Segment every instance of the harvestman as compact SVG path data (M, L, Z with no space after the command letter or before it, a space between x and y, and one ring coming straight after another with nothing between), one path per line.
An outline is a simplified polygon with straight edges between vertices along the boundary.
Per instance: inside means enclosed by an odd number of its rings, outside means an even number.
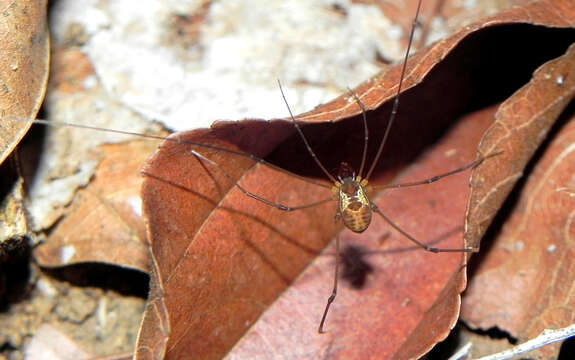
M399 100L415 29L421 6L422 0L419 0L411 29L407 49L403 60L400 78L392 109L387 126L373 162L364 176L366 163L369 134L365 106L354 92L350 91L361 110L364 130L364 144L360 168L357 174L345 163L341 163L339 172L336 178L328 171L316 155L292 113L280 83L278 82L281 93L289 113L290 119L309 153L317 165L334 185L330 186L301 177L253 155L206 144L182 140L175 137L170 138L127 131L101 128L71 123L40 120L21 120L45 125L56 126L65 126L134 136L151 139L169 141L201 148L225 152L234 155L244 157L297 177L315 185L331 189L333 196L327 199L309 204L292 207L271 201L251 192L234 181L234 185L247 196L279 210L288 212L313 207L331 201L337 201L336 219L341 219L346 227L356 233L362 233L368 228L371 222L373 213L377 214L402 235L423 249L432 253L447 252L474 252L473 248L448 249L431 247L418 240L402 229L389 218L368 198L368 181L374 170L381 155L397 113L399 105ZM500 153L494 153L480 158L467 165L448 172L419 181L373 187L369 190L408 187L432 183L450 175L456 174L477 166L486 159ZM336 259L332 292L327 301L318 329L318 333L323 333L325 321L330 307L337 295L340 248L339 243L339 236L336 236ZM230 175L216 163L195 150L189 152L198 159L208 162L230 179Z

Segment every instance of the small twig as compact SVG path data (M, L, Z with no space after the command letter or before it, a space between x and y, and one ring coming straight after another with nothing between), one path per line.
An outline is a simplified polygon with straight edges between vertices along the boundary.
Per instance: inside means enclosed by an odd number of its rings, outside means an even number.
M448 360L460 360L466 358L469 354L470 351L472 347L472 343L468 342L458 350L451 356L450 356Z
M575 336L575 324L571 325L571 326L560 329L553 330L549 329L544 330L540 335L533 339L509 349L496 354L483 357L476 360L501 360L510 359L515 356L529 352L550 344Z

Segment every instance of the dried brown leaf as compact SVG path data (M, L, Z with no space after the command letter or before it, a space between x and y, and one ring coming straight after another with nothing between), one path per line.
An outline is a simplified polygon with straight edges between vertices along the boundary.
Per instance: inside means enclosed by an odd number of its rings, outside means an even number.
M25 118L34 118L43 100L48 76L49 60L49 37L46 22L46 1L1 1L0 6L2 14L0 20L0 115L3 119L9 116ZM3 121L0 127L0 164L9 155L32 124L24 122L7 122Z
M46 23L46 1L0 1L1 14L0 21L0 116L3 120L7 116L34 117L39 109L45 93L49 62L49 40ZM4 186L0 198L0 258L15 247L20 247L20 240L29 232L27 215L23 201L24 196L23 181L10 162L2 166L0 181ZM2 120L0 124L0 164L6 159L30 127L28 123L9 123Z
M376 219L368 231L358 236L346 231L339 234L346 255L351 247L360 249L356 260L365 262L372 270L367 276L366 283L358 288L342 281L340 292L328 320L328 333L320 336L316 334L319 319L333 280L334 250L331 246L309 266L306 270L248 331L230 353L230 357L245 358L257 354L264 358L272 358L276 354L289 354L294 358L368 358L375 354L381 359L411 358L428 351L436 342L445 337L457 319L459 307L459 293L463 290L465 275L463 267L464 256L460 253L431 254L421 250L389 228L381 219ZM373 199L387 215L416 237L439 247L458 248L463 247L461 222L469 191L466 180L468 174L460 174L430 186L391 191ZM492 108L464 118L399 178L397 182L408 182L464 165L475 153L475 147L482 133L492 121ZM330 218L334 205L330 212L321 216Z
M288 284L287 298L280 298L244 337L232 354L237 356L291 354L295 357L365 357L375 353L380 358L407 358L419 356L444 337L456 319L459 307L459 293L465 286L462 255L435 255L410 250L406 256L372 260L382 275L377 284L356 292L342 291L330 316L330 333L321 337L314 334L330 283L332 257L318 257L319 268L313 266L290 285L296 275L331 236L331 210L325 206L287 215L246 197L226 179L219 170L194 158L175 144L165 144L146 170L148 176L144 190L146 213L150 215L150 233L155 266L154 287L138 350L140 355L163 354L163 350L153 346L164 343L167 357L192 356L210 358L223 356ZM484 28L498 24L523 22L565 24L555 18L545 19L552 12L535 4L471 26L410 59L400 114L392 133L384 166L378 169L375 179L385 182L417 155L465 109L477 103L488 103L502 94L485 94L483 101L473 97L476 91L489 88L500 73L484 63L507 67L499 62L514 53L517 60L531 52L535 43L546 57L563 46L551 47L544 29L522 28ZM444 190L431 190L431 199L426 201L420 193L412 198L398 191L395 207L389 193L381 206L399 223L427 242L457 229L468 194L452 184ZM328 169L334 169L340 161L357 161L362 137L359 110L352 97L344 96L298 118L314 122L344 120L334 124L305 127L311 144L327 144L313 147ZM212 134L180 135L204 143L231 146L262 156L275 149L268 159L302 175L317 176L296 137L292 136L279 145L286 124L272 123L268 125L223 125ZM320 198L317 189L244 159L196 148L203 154L217 163L248 189L276 202L299 204ZM462 121L452 132L445 133L435 152L426 155L413 167L424 168L427 160L448 170L472 160L481 131ZM391 103L383 103L391 97L398 79L399 68L359 86L356 91L368 108L375 110L368 114L372 139L380 139L383 126L374 127L387 119ZM368 232L360 237L362 243L376 245L389 229L376 221ZM530 49L504 42L520 35L530 36ZM406 240L393 235L382 248L405 245ZM442 239L441 246L463 247L456 234L450 241ZM537 56L524 63L527 70L540 63ZM254 148L254 142L266 138L265 150ZM488 122L491 107L476 116ZM458 149L452 162L445 159L452 149ZM477 234L466 237L471 244L478 244ZM488 58L493 49L498 50L496 59ZM427 169L434 175L439 169L432 167ZM407 208L421 202L421 208ZM431 213L434 220L424 220ZM438 208L430 212L429 204ZM467 135L451 135L460 131ZM499 164L503 159L491 158ZM493 48L496 39L502 42ZM176 163L178 157L186 162Z
M379 219L357 240L372 250L355 252L356 257L398 249L403 253L394 257L378 256L366 260L375 274L367 276L367 285L357 291L343 288L329 317L328 334L320 336L315 333L331 282L333 260L330 249L316 257L335 231L332 221L333 204L285 214L246 196L232 183L236 182L270 201L296 205L329 197L329 192L308 184L241 157L203 148L167 142L148 165L143 193L154 263L151 295L137 350L137 358L182 357L219 358L231 350L230 357L284 356L298 358L417 358L446 336L459 311L459 294L465 286L464 257L457 254L430 254L411 248L409 242L395 234ZM479 139L496 109L489 105L498 102L520 87L539 64L562 53L575 36L572 30L558 29L572 26L573 5L564 1L539 1L469 26L410 59L399 114L372 183L385 183L401 171L407 176L435 175L472 161ZM465 203L469 197L464 176L436 183L433 187L410 190L391 192L376 202L389 216L426 243L437 239L437 246L463 248L463 239L455 233L462 224ZM211 131L174 135L184 139L252 153L309 179L322 178L293 129L285 122L222 124ZM327 169L335 169L342 160L358 168L363 138L360 111L352 96L346 95L297 118L314 124L305 127L306 136ZM369 109L370 139L381 139L399 77L398 67L374 78L354 90ZM477 245L483 232L472 230L487 224L497 211L492 207L478 225L472 217L466 224L473 232L465 235L468 244ZM510 167L507 157L495 156L485 162L497 164L491 168L479 167L476 178L493 177L497 169ZM231 182L218 167L190 155L192 148L219 165L232 178ZM451 131L445 130L471 109L479 110L458 123ZM298 277L299 272L315 257L317 262ZM352 242L345 233L340 234L344 243ZM374 153L376 140L370 144L370 154ZM474 214L476 203L471 203L469 212ZM285 297L277 297L287 288ZM426 197L417 191L429 192Z
M145 227L141 214L141 200L139 194L142 179L138 169L157 145L152 141L133 141L128 143L103 146L101 150L104 157L96 171L95 178L87 187L78 191L72 203L66 210L63 218L50 232L46 241L34 249L34 256L40 265L48 267L64 266L84 262L99 262L137 269L146 272L149 264L145 238Z
M484 140L482 146L504 148L507 167L497 169L499 177L474 179L480 189L474 201L483 204L470 215L481 220L492 208L502 206L496 200L498 193L510 191L512 180L527 175L525 183L518 191L518 197L505 224L480 263L465 298L462 317L474 327L488 328L497 326L523 341L533 338L546 328L564 327L572 323L575 315L571 310L574 299L569 292L572 266L572 247L570 241L575 235L575 228L572 222L575 200L570 189L575 189L573 147L575 140L575 120L572 109L565 112L565 107L575 99L575 46L571 45L568 53L540 67L530 82L502 105L496 117L496 124ZM537 354L541 359L557 356L558 346L543 349ZM546 138L549 142L534 159L535 163L525 171L525 164L531 159ZM562 118L553 130L553 123Z

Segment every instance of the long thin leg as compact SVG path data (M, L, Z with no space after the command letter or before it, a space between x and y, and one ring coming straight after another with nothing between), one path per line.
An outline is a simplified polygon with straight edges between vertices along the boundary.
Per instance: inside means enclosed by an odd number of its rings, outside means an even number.
M439 248L431 247L427 245L416 239L402 229L384 214L376 205L372 203L371 206L373 211L378 214L396 230L404 236L425 250L431 252L435 253L444 252L463 252L470 253L477 251L473 248L467 248L453 249Z
M370 168L365 176L365 179L368 180L371 176L378 162L386 143L391 129L399 108L399 100L403 83L403 80L405 76L407 64L407 61L413 40L415 30L417 23L417 21L421 7L421 1L419 1L417 6L416 13L413 20L407 49L404 59L401 72L396 94L394 99L392 111L390 115L388 123L385 130L383 138L378 148L376 155Z
M282 88L281 83L278 78L278 84L282 97L287 108L292 122L300 137L303 141L309 153L318 166L323 172L334 184L338 180L332 175L329 172L321 162L310 145L301 128L295 119L292 112Z
M339 234L336 237L336 259L334 275L334 282L332 292L328 299L318 330L318 333L322 334L325 333L324 328L325 321L330 307L334 301L336 297L337 293L338 282L338 278L340 251Z
M432 183L441 179L467 170L471 168L474 168L480 164L488 158L498 155L502 153L501 151L480 158L465 166L442 174L434 176L430 178L423 180L398 184L391 184L380 186L375 186L371 188L377 190L389 188L401 188L420 185Z
M28 119L15 117L11 117L7 120L45 125L46 126L54 126L77 128L109 133L120 134L142 138L158 140L187 145L224 152L233 155L250 159L256 162L289 174L303 181L325 188L331 188L331 185L323 184L281 168L262 159L256 156L251 154L224 148L208 144L180 139L179 137L167 137L140 133L115 129L110 129L102 128L86 125L77 124L65 122L50 121L41 119ZM4 115L0 114L0 120L4 122Z
M369 138L369 130L367 125L367 121L366 110L365 106L355 92L348 88L348 90L352 95L356 101L362 113L362 117L364 132L364 145L362 154L362 158L360 168L358 173L359 177L363 178L363 174L365 166L367 155L368 146Z
M211 164L229 179L235 186L247 196L259 201L267 205L278 209L284 211L288 211L288 212L312 207L329 202L334 200L333 196L329 198L308 204L297 206L292 207L277 203L273 202L251 192L246 189L234 181L233 177L222 168L216 163L210 159L194 150L191 150L190 153L194 156L200 161L205 161Z

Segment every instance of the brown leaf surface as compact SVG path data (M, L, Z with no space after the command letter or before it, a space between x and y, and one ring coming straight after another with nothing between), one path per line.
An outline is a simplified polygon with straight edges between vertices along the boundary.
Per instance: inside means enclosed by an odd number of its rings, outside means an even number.
M25 118L34 118L43 100L48 76L49 60L49 37L46 22L46 1L12 1L6 0L0 2L0 52L0 116L4 118L10 116ZM7 122L3 121L0 127L0 164L9 155L32 124L24 122Z
M46 23L46 1L0 1L1 14L0 19L0 120L0 165L7 158L27 131L31 124L19 122L11 123L4 121L5 116L34 117L38 111L43 100L48 76L49 56L49 40ZM3 188L0 202L0 258L8 250L20 246L20 240L30 232L27 216L23 202L24 188L22 179L17 178L21 175L8 162L0 169L0 182Z
M142 164L156 146L155 142L145 141L132 141L124 144L102 146L101 150L104 156L96 171L95 179L85 188L78 191L72 203L66 210L63 218L50 232L47 240L33 251L36 261L42 266L50 267L63 266L84 262L100 262L138 269L147 273L149 266L148 253L145 238L145 227L141 214L141 201L139 193L142 180L139 170Z
M328 334L317 336L317 327L333 282L334 250L332 246L322 253L273 305L264 314L242 339L229 355L238 358L248 358L256 353L263 358L272 358L280 354L290 354L294 358L368 358L374 354L383 359L410 358L426 352L440 339L445 337L449 329L456 321L459 309L459 295L464 285L465 273L462 267L464 256L460 253L431 254L421 250L393 231L378 217L365 234L355 235L348 230L339 234L345 255L358 257L354 260L363 262L373 270L366 274L366 283L358 288L347 282L342 282L338 297L328 318ZM384 212L413 235L439 247L462 248L462 217L469 191L466 180L468 174L461 174L432 185L392 191L373 199ZM438 174L463 165L473 158L480 136L492 121L493 109L488 109L463 119L399 178L397 182L407 182L425 178L430 174ZM329 211L321 216L331 218L335 203ZM366 341L377 334L377 340ZM355 255L351 249L360 249ZM360 269L355 276L362 276Z
M496 115L496 122L485 136L480 147L479 151L485 154L489 154L499 150L505 152L500 156L504 161L505 167L501 168L498 163L492 162L488 166L495 177L475 176L472 180L472 185L478 189L470 201L470 207L467 218L468 234L477 239L482 237L492 219L493 212L501 206L518 179L522 176L524 168L564 109L573 98L574 71L575 67L574 50L572 45L569 52L564 56L547 64L538 70L529 84L521 89L502 105Z
M333 256L316 256L334 235L333 203L286 214L245 196L218 168L189 154L190 146L167 142L149 163L143 191L145 213L149 218L149 233L154 264L150 300L137 347L138 358L181 357L220 358L244 336L231 355L240 357L281 356L300 358L369 358L411 358L420 356L445 336L456 320L459 309L459 293L465 286L464 257L457 254L430 254L411 248L409 242L393 233L379 218L358 239L368 250L350 251L362 260L365 255L382 253L395 255L369 257L368 264L375 274L367 276L368 283L357 292L343 287L328 319L328 335L319 336L315 333L331 284ZM410 59L400 110L389 143L372 180L376 183L388 181L416 158L420 159L402 176L420 178L452 169L472 161L479 139L495 108L488 107L518 89L541 63L561 54L573 38L573 31L550 28L571 26L573 7L569 2L538 2L471 26ZM424 242L437 241L437 247L463 247L459 231L468 195L464 174L433 185L388 193L378 204L388 215ZM219 125L210 133L198 132L176 135L187 140L250 152L305 177L322 178L289 124L277 121L268 123L249 122ZM357 105L348 94L299 117L300 121L327 122L305 127L306 136L328 170L335 169L342 160L358 169L363 134ZM195 146L197 150L224 169L234 181L265 198L290 205L304 204L328 197L329 192L243 158ZM370 138L380 139L392 104L386 101L393 95L400 71L396 67L384 75L377 76L355 90L369 109ZM488 161L499 165L478 177L493 177L494 171L506 166L504 157L494 157ZM445 131L460 115L473 109L484 109L460 122L450 131ZM292 284L299 273L314 257L317 261ZM470 244L479 244L478 233L465 237ZM528 22L549 28L524 25L493 26ZM351 242L351 235L342 232L342 244ZM423 153L440 137L433 151ZM264 316L247 332L264 310ZM288 287L285 297L274 300ZM375 140L370 145L370 155L374 152ZM487 214L493 218L496 209Z
M553 43L558 44L562 41L570 42L572 38L573 17L575 7L570 0L543 0L529 3L467 26L449 37L436 43L428 50L413 55L409 64L402 88L407 89L417 84L431 71L440 71L445 67L451 67L451 74L446 74L442 84L437 84L433 90L443 92L443 96L463 99L469 101L475 93L481 93L487 86L494 97L498 91L503 92L502 86L517 79L503 79L504 76L518 76L507 66L529 67L536 63L540 64ZM389 93L396 88L400 74L400 67L395 67L388 72L381 73L359 86L355 91L361 94L362 101L371 109L377 108L389 97ZM311 122L342 119L360 113L358 106L345 95L331 102L319 106L311 112L298 116L299 119ZM539 43L545 34L538 32L545 30L536 26L542 26L550 28L565 28L564 32L558 32L565 40L555 39L550 43ZM529 47L533 42L542 48L536 54ZM469 64L462 63L461 52L467 52ZM383 76L392 84L392 88L383 86ZM448 83L460 85L460 88L442 86ZM501 86L492 88L496 82ZM474 84L471 88L463 85ZM557 57L562 53L556 50ZM460 49L454 52L456 45ZM460 45L463 39L468 40Z
M545 329L563 327L573 323L575 314L572 310L574 301L571 290L573 247L571 242L575 235L575 228L572 222L575 199L572 195L575 188L574 168L575 121L572 104L569 110L563 111L575 96L575 44L565 55L542 66L529 83L502 105L496 116L497 122L485 138L482 146L504 148L509 166L499 171L500 176L494 179L477 179L476 183L487 191L477 192L477 202L484 204L471 214L471 218L482 218L484 210L501 206L490 199L491 193L510 190L515 179L525 173L528 177L510 204L511 213L477 268L465 298L462 317L474 327L488 328L497 326L522 341L533 338ZM536 356L543 359L557 356L558 346L541 349ZM535 156L530 167L523 169L545 139L550 140ZM551 125L561 116L562 120L551 130Z

